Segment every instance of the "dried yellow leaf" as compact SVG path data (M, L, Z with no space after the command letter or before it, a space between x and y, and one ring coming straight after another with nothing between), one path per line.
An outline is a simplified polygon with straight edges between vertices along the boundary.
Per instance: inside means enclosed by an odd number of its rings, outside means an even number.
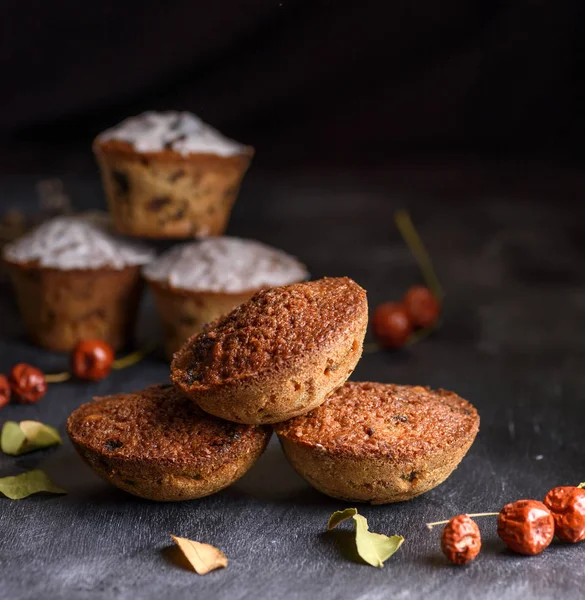
M35 421L26 420L19 423L8 421L5 423L0 434L0 450L5 453L11 455L16 456L36 450L45 448L62 443L59 433L54 427Z
M226 567L228 563L227 557L217 548L211 545L171 535L172 540L176 543L183 554L198 574L203 575L208 573L213 570Z

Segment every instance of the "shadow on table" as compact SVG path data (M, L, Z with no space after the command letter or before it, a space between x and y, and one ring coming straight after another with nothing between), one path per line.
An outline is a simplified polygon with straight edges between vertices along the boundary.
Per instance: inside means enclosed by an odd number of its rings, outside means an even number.
M233 485L226 489L224 493L231 494L243 495L260 500L282 504L287 503L304 506L337 506L339 503L313 489L302 477L297 474L287 461L277 442L273 440L266 452L248 473Z

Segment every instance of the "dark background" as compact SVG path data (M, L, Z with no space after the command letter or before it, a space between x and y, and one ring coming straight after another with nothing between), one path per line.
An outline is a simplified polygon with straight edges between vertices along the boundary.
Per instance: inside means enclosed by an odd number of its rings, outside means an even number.
M225 133L257 148L255 165L280 168L385 165L412 157L478 156L493 159L522 156L559 163L580 161L583 134L585 5L572 0L486 0L471 2L456 0L409 2L306 0L135 1L57 2L5 0L2 5L0 66L3 90L0 101L0 169L8 173L27 171L93 171L90 143L99 131L145 109L184 109L193 111Z
M584 86L584 5L568 1L397 2L300 0L221 2L27 2L4 0L1 20L0 203L33 212L36 206L35 185L41 177L60 176L77 208L105 207L90 141L104 128L145 109L187 109L258 151L232 215L228 233L259 239L301 257L314 277L349 275L366 288L370 305L399 298L421 275L393 222L395 209L407 208L430 252L446 294L442 328L431 337L401 352L365 352L353 378L452 388L479 408L482 428L466 459L445 484L405 504L360 507L375 532L404 534L407 542L382 570L355 564L338 547L344 537L323 533L330 513L347 505L318 494L288 466L276 442L241 481L210 498L184 503L156 503L136 499L99 480L81 461L66 438L64 446L15 458L0 454L0 477L41 467L70 492L64 497L35 496L17 503L0 498L0 597L22 600L192 599L244 600L248 598L354 600L581 598L585 573L584 546L554 542L546 552L531 559L512 554L497 538L494 519L479 520L485 548L469 569L450 566L439 551L439 531L427 532L424 523L461 513L491 511L522 497L541 498L553 486L585 481L585 253L582 155ZM33 406L11 404L0 413L0 420L37 419L57 427L64 437L67 414L94 396L134 390L168 378L168 365L157 354L98 383L69 382L51 385L44 400ZM7 283L0 280L0 373L23 360L52 373L66 368L67 357L33 347L26 339ZM214 543L229 555L229 568L202 578L178 568L168 557L169 533ZM157 339L157 317L148 295L141 311L138 343Z

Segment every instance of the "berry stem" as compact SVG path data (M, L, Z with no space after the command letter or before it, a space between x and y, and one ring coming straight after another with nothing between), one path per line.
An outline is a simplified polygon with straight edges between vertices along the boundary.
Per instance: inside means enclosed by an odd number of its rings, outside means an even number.
M72 377L71 373L67 372L59 372L61 373L45 374L45 379L47 383L56 383L68 381Z
M135 351L127 355L113 361L112 365L113 369L119 370L133 365L137 363L150 353L153 352L156 347L156 344L151 344L143 348Z
M429 254L413 224L409 214L405 209L401 209L395 212L395 222L405 242L414 256L418 264L427 287L431 290L439 302L443 301L444 293L437 277Z
M471 514L466 513L467 516L471 518L489 516L496 516L500 513L496 512L487 512L483 513L479 513ZM450 519L447 520L439 521L438 522L426 523L427 529L432 530L436 526L445 524L449 523Z
M441 325L441 321L437 321L433 326L418 330L411 334L406 343L409 346L420 341L425 338L432 334L435 330L439 329Z

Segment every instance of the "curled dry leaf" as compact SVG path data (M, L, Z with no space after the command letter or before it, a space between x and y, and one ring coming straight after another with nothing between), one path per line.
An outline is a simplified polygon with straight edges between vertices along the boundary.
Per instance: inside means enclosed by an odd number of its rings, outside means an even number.
M366 562L375 567L382 567L385 561L391 557L400 547L404 541L404 537L397 535L387 536L369 531L368 524L366 518L358 514L357 508L349 508L342 511L337 511L332 514L328 523L328 532L344 521L353 518L355 524L356 548L359 556Z
M19 500L34 494L42 492L57 494L67 494L66 490L59 487L52 481L46 473L40 470L32 470L16 476L12 476L0 478L0 493L13 500Z
M61 437L56 429L40 422L28 420L18 423L11 421L6 422L3 427L0 436L0 448L4 453L15 456L62 443Z
M227 567L228 561L226 556L217 548L211 545L194 541L184 538L182 538L171 535L172 540L176 543L183 554L198 574L202 575L206 574L215 569Z

